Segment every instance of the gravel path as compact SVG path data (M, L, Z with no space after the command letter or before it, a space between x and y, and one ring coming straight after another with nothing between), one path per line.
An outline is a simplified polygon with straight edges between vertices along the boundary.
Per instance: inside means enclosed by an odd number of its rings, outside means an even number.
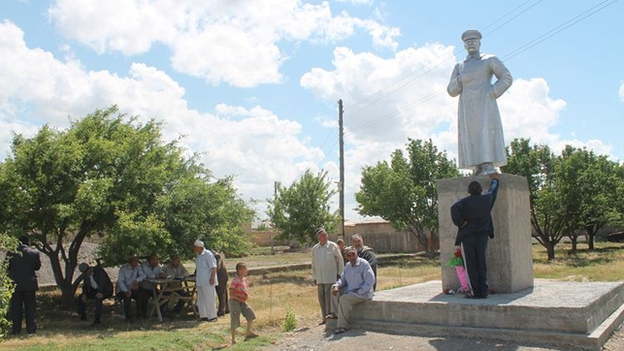
M326 334L324 326L318 326L313 328L295 331L265 350L280 351L352 351L393 350L428 351L579 351L581 350L571 346L526 345L482 339L475 339L448 337L427 337L396 335L372 332L356 329L350 330L340 335ZM624 351L624 330L621 326L603 347L603 351Z

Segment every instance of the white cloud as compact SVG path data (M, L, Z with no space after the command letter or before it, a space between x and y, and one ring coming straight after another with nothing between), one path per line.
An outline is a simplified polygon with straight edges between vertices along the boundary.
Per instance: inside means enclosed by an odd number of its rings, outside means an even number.
M457 59L453 54L453 48L437 44L429 44L422 47L410 48L396 52L393 58L384 59L370 52L356 53L349 49L340 47L335 49L332 70L313 68L299 79L301 86L310 90L319 98L329 102L343 99L345 107L346 149L346 206L349 210L347 217L354 218L358 215L351 209L357 206L353 196L360 186L361 168L388 158L393 150L404 147L408 137L416 139L432 139L440 150L446 150L450 158L456 158L457 140L457 99L447 96L446 87L454 64ZM551 98L547 82L542 78L522 79L515 79L514 85L498 101L507 143L517 137L530 137L533 142L549 144L556 151L569 144L579 147L587 147L598 153L610 155L614 148L598 140L567 140L552 131L554 126L561 122L561 112L567 107L564 100Z
M78 118L96 109L117 104L123 112L140 116L144 120L152 118L165 122L165 139L172 140L184 135L183 144L193 151L205 152L201 161L218 176L236 175L235 185L246 198L264 199L272 194L273 181L292 182L308 167L316 171L323 156L321 149L309 146L298 122L280 118L270 111L258 106L251 108L221 104L216 105L213 113L203 113L188 108L184 97L185 90L164 72L141 63L132 64L127 76L121 76L105 71L88 71L77 61L62 62L49 53L39 49L31 49L26 46L21 29L9 22L0 23L0 145L6 145L0 155L6 155L12 132L23 133L29 137L44 123L50 123L54 126L63 127L68 125L68 116Z
M619 95L620 99L624 102L624 82L623 82L619 89Z
M375 47L396 49L397 44L393 38L401 34L397 28L385 26L373 20L356 18L345 12L333 15L328 1L317 4L302 3L298 0L272 0L209 2L188 2L173 0L110 0L105 2L94 0L56 0L49 9L49 16L63 36L89 46L98 52L119 51L128 56L146 52L155 43L163 43L172 50L171 60L173 68L180 72L203 78L211 84L227 83L239 87L252 87L264 83L279 83L283 78L278 69L289 56L279 46L285 42L309 41L315 43L325 43L338 41L353 35L359 29L369 33Z
M550 128L554 126L559 120L559 116L566 106L566 102L560 99L553 99L549 97L550 89L546 81L541 78L535 78L527 80L521 78L515 80L513 85L508 92L501 97L498 101L507 143L515 138L522 137L526 138L530 137L533 142L543 144L551 144L558 141L559 137L551 132Z
M371 4L375 1L373 0L336 0L339 2L345 2L357 5L359 4L368 5L373 5Z

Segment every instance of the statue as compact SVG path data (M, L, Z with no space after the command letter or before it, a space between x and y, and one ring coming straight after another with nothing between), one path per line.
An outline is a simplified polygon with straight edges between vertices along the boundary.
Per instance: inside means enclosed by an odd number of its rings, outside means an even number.
M475 175L496 173L496 168L507 164L502 124L496 100L512 85L512 77L510 73L501 61L493 55L481 54L479 50L482 36L478 30L466 30L461 37L468 54L465 60L455 65L447 90L450 96L454 97L460 94L458 112L458 160L460 169L472 169ZM495 83L491 83L493 74L497 79Z

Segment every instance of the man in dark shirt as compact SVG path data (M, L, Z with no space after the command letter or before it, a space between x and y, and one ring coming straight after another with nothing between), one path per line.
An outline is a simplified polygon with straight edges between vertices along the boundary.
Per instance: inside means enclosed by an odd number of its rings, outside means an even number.
M16 252L10 252L8 255L9 259L8 272L9 277L15 282L15 290L11 298L10 305L10 315L12 322L12 334L17 335L21 332L22 324L22 315L25 311L27 333L31 334L36 333L35 293L38 288L37 278L35 271L39 270L41 266L40 256L38 251L29 247L29 239L26 235L19 239L21 243L18 247Z
M83 283L82 292L77 301L77 310L81 321L87 321L86 310L86 304L87 300L92 299L94 300L95 310L95 317L93 325L97 325L101 323L101 317L103 300L111 296L112 294L112 283L108 275L102 267L103 266L98 265L91 267L86 263L81 263L78 268L82 274L78 279L83 279Z
M228 290L227 285L228 279L228 274L226 266L225 266L223 257L219 252L214 252L215 258L217 262L217 276L218 284L215 288L218 299L218 303L217 316L223 316L229 313L228 298Z
M356 250L357 256L364 259L368 262L372 269L375 276L375 281L374 285L373 290L376 290L377 280L377 260L376 255L371 247L364 245L362 236L358 234L351 235L352 243L352 247Z
M451 208L451 215L453 222L458 228L455 244L457 248L461 248L472 290L472 295L466 295L467 298L487 298L488 292L486 258L488 238L494 238L494 232L491 212L496 199L499 182L499 173L494 173L490 175L492 182L487 192L482 195L482 188L479 182L475 181L471 182L468 188L469 196L458 201Z

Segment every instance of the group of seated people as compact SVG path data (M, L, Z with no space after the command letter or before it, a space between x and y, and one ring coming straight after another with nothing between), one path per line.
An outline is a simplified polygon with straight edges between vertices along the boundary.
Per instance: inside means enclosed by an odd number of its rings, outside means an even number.
M157 254L153 254L141 265L137 254L130 256L129 262L121 266L115 288L117 297L122 303L126 320L132 321L131 300L134 299L137 303L137 318L147 318L148 302L154 295L154 284L148 280L161 278L180 279L190 276L187 270L183 265L179 256L173 256L170 262L164 266L159 265L159 258ZM77 301L77 309L81 321L86 321L86 301L93 299L95 307L95 315L93 325L101 324L102 305L103 300L112 296L114 290L110 279L100 264L92 267L85 263L81 263L78 268L82 274L83 286ZM180 299L173 308L172 313L179 313L183 308L185 301ZM170 314L167 303L161 307L161 313L166 316ZM175 292L181 296L188 296L186 291L180 290Z

